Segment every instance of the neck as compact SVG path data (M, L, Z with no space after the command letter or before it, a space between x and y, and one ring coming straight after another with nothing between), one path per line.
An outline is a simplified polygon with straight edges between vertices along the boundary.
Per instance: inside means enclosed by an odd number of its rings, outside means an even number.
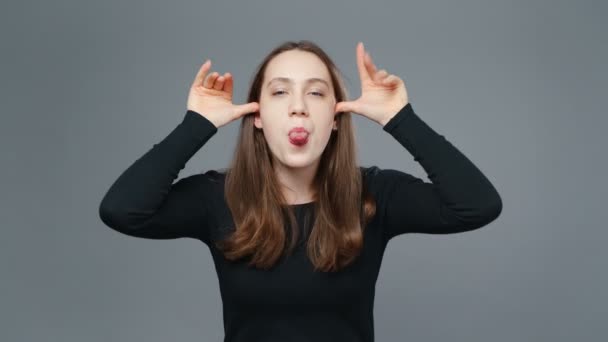
M283 192L283 195L288 204L296 204L307 203L313 201L314 192L312 191L311 187L318 168L319 161L318 160L314 163L305 167L292 168L278 162L275 169L278 179L281 184Z

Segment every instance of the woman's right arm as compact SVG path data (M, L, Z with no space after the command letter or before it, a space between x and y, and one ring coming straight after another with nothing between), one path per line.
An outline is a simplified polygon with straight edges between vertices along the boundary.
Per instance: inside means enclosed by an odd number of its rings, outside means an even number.
M154 239L173 239L183 237L189 237L207 241L209 234L207 206L215 190L208 173L191 175L172 184L187 162L219 129L205 117L194 111L188 110L180 124L167 136L126 169L111 186L103 198L99 207L100 218L106 225L117 231L131 236Z
M199 69L190 88L187 104L187 111L181 123L164 139L155 145L121 174L108 191L100 204L99 213L101 220L108 226L127 235L153 239L173 239L181 237L189 237L199 239L204 242L209 242L209 215L212 211L208 208L213 196L223 192L211 179L211 171L186 177L173 184L179 172L190 158L223 126L245 115L259 110L259 104L255 102L237 105L232 103L233 95L233 79L230 73L220 75L216 71L208 75L212 62L208 59Z

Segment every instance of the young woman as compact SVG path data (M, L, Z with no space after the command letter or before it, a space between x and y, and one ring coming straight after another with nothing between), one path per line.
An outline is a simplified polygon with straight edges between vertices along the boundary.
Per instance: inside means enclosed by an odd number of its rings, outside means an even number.
M233 105L233 80L231 74L208 73L212 64L208 59L200 68L190 89L185 116L173 131L125 170L109 189L99 208L100 219L112 229L131 236L153 239L171 239L186 237L200 240L209 247L215 264L223 303L225 341L374 341L373 309L375 286L384 251L390 238L407 233L448 234L475 230L495 220L502 211L502 201L494 186L470 160L448 141L427 125L413 110L403 81L397 76L378 69L360 42L355 49L362 96L349 102L337 68L325 52L311 41L285 42L272 51L260 64L251 83L247 104ZM433 183L428 183L403 171L358 166L351 113L361 115L376 123L404 147L404 153L394 158L407 158L406 149L421 165ZM241 118L240 131L232 165L226 170L210 170L174 181L189 159L223 126Z

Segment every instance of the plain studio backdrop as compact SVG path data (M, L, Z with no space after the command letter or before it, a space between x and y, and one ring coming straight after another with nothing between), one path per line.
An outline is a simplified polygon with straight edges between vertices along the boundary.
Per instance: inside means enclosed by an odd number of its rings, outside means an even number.
M486 0L346 1L192 1L185 2L64 1L11 1L4 3L0 20L1 148L0 341L220 341L223 336L222 311L218 281L208 248L199 241L183 239L161 241L132 238L109 229L98 218L98 205L111 184L127 167L163 138L184 118L188 88L204 59L212 59L212 70L234 74L236 103L243 103L254 68L268 51L283 40L311 39L326 50L344 73L351 99L361 95L355 57L356 43L362 40L378 66L404 79L414 109L421 118L469 157L495 185L504 202L500 218L479 230L451 235L405 234L390 240L376 287L375 332L376 341L597 341L608 336L606 189L606 113L608 42L607 4L601 1L490 1ZM361 164L400 169L429 181L423 169L402 146L374 122L354 114ZM239 123L233 122L221 129L188 163L179 178L204 170L226 167L231 159Z

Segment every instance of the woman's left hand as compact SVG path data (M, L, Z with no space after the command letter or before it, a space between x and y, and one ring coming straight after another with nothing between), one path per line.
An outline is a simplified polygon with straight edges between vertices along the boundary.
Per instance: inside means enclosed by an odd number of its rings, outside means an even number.
M338 102L335 107L335 114L342 112L352 112L360 114L378 123L383 126L403 108L409 102L408 97L404 82L397 75L389 74L383 69L378 71L370 56L364 49L363 43L359 42L356 49L358 70L361 82L361 96L357 99L353 101L346 101Z

